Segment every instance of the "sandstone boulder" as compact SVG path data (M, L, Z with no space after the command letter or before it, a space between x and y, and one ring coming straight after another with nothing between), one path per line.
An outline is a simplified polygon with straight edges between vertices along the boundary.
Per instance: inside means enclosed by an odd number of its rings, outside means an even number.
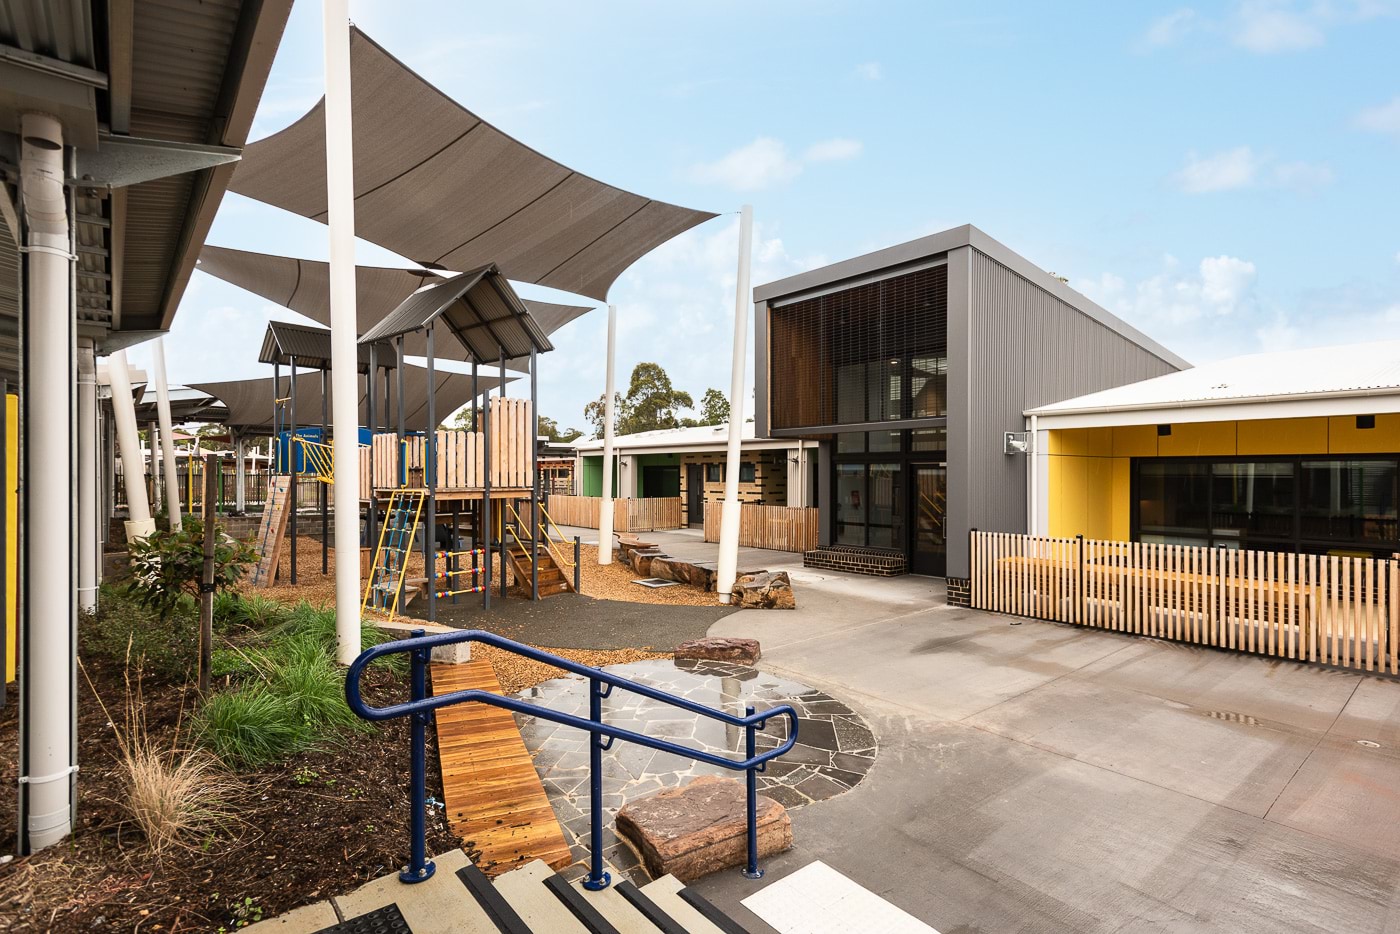
M742 781L720 776L700 776L681 788L665 790L626 804L616 813L616 833L627 838L639 853L648 872L655 878L671 873L686 884L719 870L745 865L747 857L746 793ZM783 805L761 794L757 799L757 829L759 857L767 857L791 848L792 842L791 821Z
M744 574L737 577L732 593L731 605L749 608L776 609L795 609L795 599L787 572L769 572L765 571L754 574Z
M674 657L678 659L698 659L734 662L752 666L761 656L759 640L743 638L708 637L684 642L675 650Z
M666 555L657 555L651 558L649 569L649 576L681 583L688 583L688 577L684 569L685 562Z
M656 557L664 557L664 553L658 548L632 551L630 555L630 566L635 573L642 577L653 576L650 571L652 560Z

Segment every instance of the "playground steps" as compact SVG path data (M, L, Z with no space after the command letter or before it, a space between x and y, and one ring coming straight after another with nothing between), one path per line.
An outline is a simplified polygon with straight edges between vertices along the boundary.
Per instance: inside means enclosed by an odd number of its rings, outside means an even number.
M435 857L435 873L428 880L410 885L400 883L395 872L372 881L350 893L301 908L245 929L256 934L348 934L363 931L407 932L414 934L677 934L747 934L747 929L670 875L639 887L620 880L600 892L585 891L580 881L569 882L536 859L491 881L458 849Z
M282 543L287 529L289 513L288 503L291 477L286 475L274 475L269 482L269 490L257 536L258 563L249 579L252 586L269 587L275 582Z
M436 712L437 736L446 814L451 826L483 872L491 877L538 858L557 870L573 863L571 851L511 712L477 702L442 708ZM432 664L432 691L436 697L459 690L476 689L498 694L502 691L491 664L483 658L462 664Z
M539 594L541 598L557 594L572 592L572 581L555 560L553 555L542 540L538 551L539 569ZM531 559L530 544L528 540L523 545L517 544L507 550L507 556L518 584L529 590L531 579Z

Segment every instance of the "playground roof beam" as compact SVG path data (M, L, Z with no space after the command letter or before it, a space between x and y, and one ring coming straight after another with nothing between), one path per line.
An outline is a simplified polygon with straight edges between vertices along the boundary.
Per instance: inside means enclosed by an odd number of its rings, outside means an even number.
M616 278L636 260L664 242L716 215L646 198L582 175L515 140L443 94L358 30L351 29L351 65L356 235L432 268L471 269L493 262L512 280L545 285L603 301ZM247 147L230 189L319 221L327 220L324 100L289 128Z
M331 331L325 328L286 322L269 322L258 360L262 363L294 366L316 370L329 371L331 367ZM398 364L393 345L388 341L381 341L377 343L378 358L376 362L377 369L392 369ZM370 371L371 359L369 344L359 345L357 373L366 374Z
M488 265L471 272L464 273L410 295L391 313L361 337L360 345L425 331L441 318L474 362L487 363L553 350L553 345L496 266Z
M329 274L328 263L206 245L200 257L200 270L290 309L326 326L330 323L328 291ZM363 334L373 327L417 289L443 280L436 272L421 269L357 266L357 332ZM546 336L592 310L591 306L562 304L524 298L523 303ZM426 349L423 335L406 335L405 354L424 357ZM438 359L466 359L465 355L455 354L451 344L435 348ZM509 367L522 367L529 362L524 356L506 361Z

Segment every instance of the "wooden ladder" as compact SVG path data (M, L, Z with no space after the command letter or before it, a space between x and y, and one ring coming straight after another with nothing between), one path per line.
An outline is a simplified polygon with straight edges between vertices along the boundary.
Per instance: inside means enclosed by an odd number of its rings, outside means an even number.
M413 546L427 492L420 488L395 489L391 494L362 602L362 613L366 608L387 611L391 616L397 612L404 587L408 555ZM409 582L419 586L428 581L426 577L419 581Z
M290 475L276 475L271 478L258 533L258 543L259 561L250 578L250 583L257 587L270 587L275 580L282 542L286 532L289 510Z

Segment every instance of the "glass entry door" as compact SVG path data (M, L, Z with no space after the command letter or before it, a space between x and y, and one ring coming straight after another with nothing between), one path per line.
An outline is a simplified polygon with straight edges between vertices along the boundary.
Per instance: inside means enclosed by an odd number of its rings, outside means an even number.
M946 464L914 463L910 465L911 478L910 489L911 504L909 512L914 517L909 565L911 573L944 576L946 572Z

